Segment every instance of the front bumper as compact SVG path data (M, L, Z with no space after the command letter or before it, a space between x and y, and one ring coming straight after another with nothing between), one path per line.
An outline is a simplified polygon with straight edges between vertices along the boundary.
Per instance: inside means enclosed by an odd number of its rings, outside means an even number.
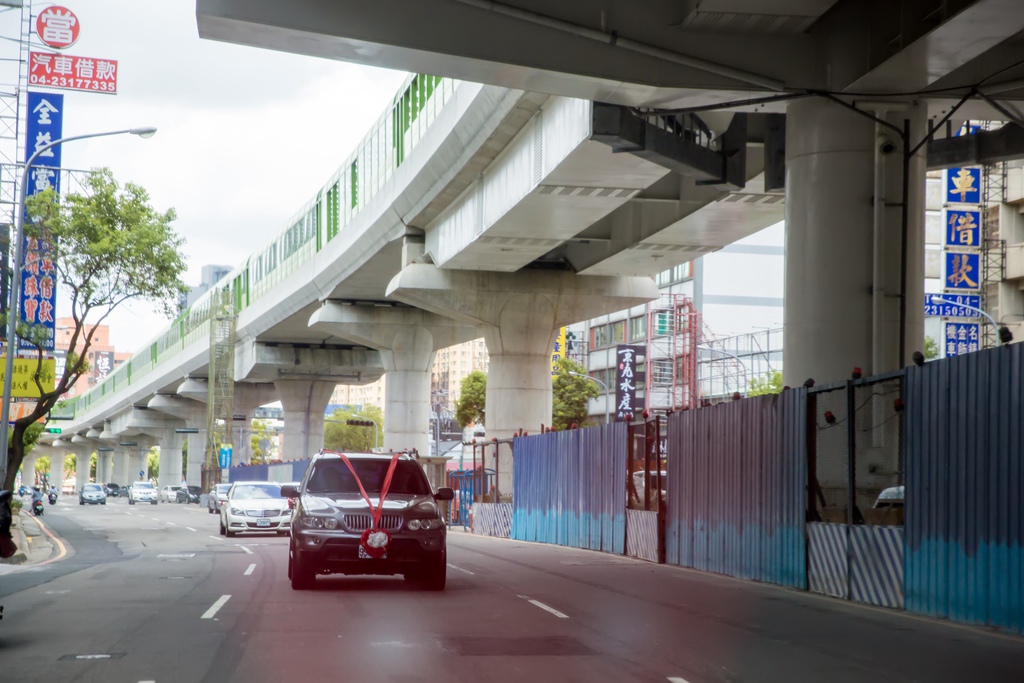
M403 573L418 566L439 561L446 546L446 531L444 527L435 530L411 532L406 531L393 533L387 549L386 558L378 559L359 558L360 535L340 530L307 529L296 526L292 533L296 548L301 554L302 561L311 563L319 573L363 574L384 575Z
M87 504L102 504L107 499L104 497L80 497L80 502Z
M225 511L226 528L235 533L249 532L258 533L285 531L291 529L291 516L290 511L283 515L274 517L262 517L258 518L245 515L235 515Z

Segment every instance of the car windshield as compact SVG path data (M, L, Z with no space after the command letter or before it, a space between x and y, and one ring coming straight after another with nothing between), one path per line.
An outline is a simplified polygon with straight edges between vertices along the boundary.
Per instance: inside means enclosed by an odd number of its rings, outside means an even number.
M152 483L146 482L137 482L132 485L136 488L141 489L153 489L154 487Z
M101 486L97 484L86 484L83 488L83 490L88 491L98 491L103 490Z
M218 484L215 488L215 492L223 494L227 492L230 488L232 484Z
M234 500L259 499L278 499L282 498L279 484L264 483L262 484L250 484L235 487L231 496Z
M343 461L330 459L317 462L309 478L306 491L310 493L359 493L359 487L352 473ZM421 468L416 463L407 460L398 462L388 493L418 495L427 495L431 492ZM351 459L352 464L368 495L380 493L390 463L386 460L369 460Z

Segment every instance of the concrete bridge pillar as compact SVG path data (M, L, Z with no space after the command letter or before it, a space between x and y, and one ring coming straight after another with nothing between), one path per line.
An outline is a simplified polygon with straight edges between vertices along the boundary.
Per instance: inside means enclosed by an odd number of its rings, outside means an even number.
M85 484L89 483L90 475L92 450L86 447L78 446L75 451L76 461L76 492L80 492Z
M324 443L324 414L337 383L332 381L292 379L274 381L284 412L284 432L282 461L299 460L308 458L321 449Z
M870 375L895 370L911 362L914 351L923 349L924 189L924 147L911 160L908 186L906 275L901 279L902 219L902 145L898 132L820 97L791 103L787 109L784 382L793 387L812 377L819 384L846 379L857 366ZM911 119L911 146L925 135L926 110L922 105L905 108L894 102L885 118L902 131L905 119ZM906 283L905 357L899 358L901 280Z
M507 438L520 428L535 431L552 422L552 385L550 366L553 343L558 330L562 326L645 303L658 297L658 289L650 278L585 276L553 271L525 271L502 273L443 270L427 264L412 264L405 267L389 284L388 297L463 323L478 326L487 343L490 359L486 403L486 428L488 437Z
M185 480L188 485L200 486L202 482L202 467L205 462L206 434L206 400L208 393L206 382L193 379L187 379L178 387L175 395L155 395L147 404L147 408L178 418L185 428L199 430L195 433L189 433L184 441L187 445L187 460L185 464ZM178 445L178 461L174 460L172 445L172 459L168 466L168 471L178 473L173 481L166 481L170 485L181 484L180 474L182 462L185 457L181 455L181 445ZM165 485L161 475L161 485Z
M58 495L62 494L64 478L64 470L66 462L67 452L64 448L55 446L51 448L50 461L49 482L58 490Z
M256 410L262 406L277 400L276 389L273 383L262 383L236 382L234 389L233 413L236 418L242 418L234 420L232 430L233 456L234 464L250 464L252 459L252 422Z
M22 483L27 487L31 487L35 484L36 466L37 455L33 454L30 454L25 456L22 462Z
M127 486L133 481L130 477L129 461L130 453L125 447L114 446L114 450L111 454L112 466L112 473L111 477L112 481L120 486Z
M371 308L354 306L328 301L310 318L310 327L379 350L385 371L386 400L383 445L384 451L413 449L425 456L430 453L430 390L431 370L437 350L480 337L477 327L414 308Z
M183 460L183 447L186 435L181 433L177 433L174 429L165 429L158 434L160 450L160 460L158 482L160 488L170 485L178 485L182 482Z

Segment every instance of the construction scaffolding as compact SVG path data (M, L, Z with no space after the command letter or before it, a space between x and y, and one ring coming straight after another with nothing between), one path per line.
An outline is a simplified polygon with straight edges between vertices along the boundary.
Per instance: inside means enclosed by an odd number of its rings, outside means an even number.
M751 383L757 380L764 382L770 379L773 373L781 371L783 331L782 327L716 339L708 331L700 347L699 361L700 397L711 402L731 398L736 391L745 396L750 390Z
M698 354L703 332L701 319L692 299L682 294L662 294L658 301L651 304L648 310L646 362L645 408L649 413L674 411L697 407L699 400Z
M982 281L980 290L981 308L1000 321L1004 312L1001 305L1000 287L1005 279L1006 265L1006 242L1001 236L999 215L1006 196L1006 163L1002 162L997 164L986 165L982 167L981 212ZM996 332L990 324L981 324L981 348L990 348L997 345ZM1002 125L989 123L984 127L991 131Z
M24 3L22 7L12 7L0 8L0 93L0 224L11 225L14 219L14 207L17 201L20 176L20 167L24 159L24 143L21 131L23 97L27 90L28 68L28 59L32 32L31 3Z
M227 459L221 459L221 448L231 449L231 430L233 417L234 361L236 314L230 290L226 289L215 289L212 294L211 303L214 315L211 320L210 353L208 383L206 464L203 470L203 488L204 492L222 480L222 468L230 467L230 451Z

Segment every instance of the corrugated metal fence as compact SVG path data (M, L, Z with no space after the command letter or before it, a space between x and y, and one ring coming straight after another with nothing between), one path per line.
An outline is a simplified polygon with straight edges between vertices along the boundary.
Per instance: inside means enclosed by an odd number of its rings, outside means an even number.
M783 393L677 413L669 417L666 546L667 562L747 579L806 588L804 524L806 467L806 390L794 388Z
M627 426L624 422L581 430L572 430L520 437L514 440L514 464L512 539L543 542L623 554L625 550L625 534Z
M906 608L910 611L972 623L991 625L1024 634L1024 343L1012 345L925 364L908 370L905 426L906 462L905 576Z

